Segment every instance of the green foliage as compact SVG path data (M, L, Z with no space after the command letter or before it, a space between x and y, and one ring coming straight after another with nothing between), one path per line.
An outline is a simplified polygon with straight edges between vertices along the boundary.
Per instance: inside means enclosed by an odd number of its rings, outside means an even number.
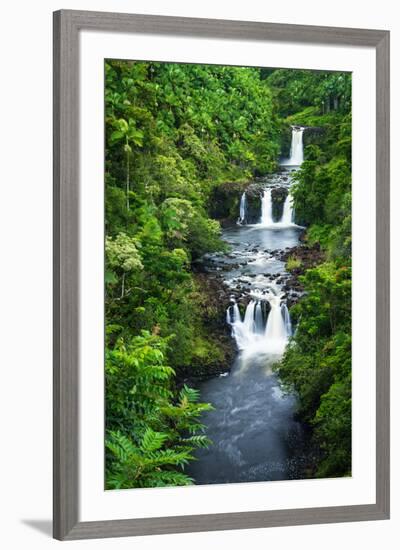
M217 221L210 219L194 208L190 201L185 199L169 198L162 203L161 208L162 223L169 246L177 246L186 247L190 255L193 260L198 258L207 252L221 250L224 248L223 244L220 239L220 227Z
M275 99L278 104L280 113L283 118L290 117L290 121L295 124L315 126L309 117L331 113L330 111L349 112L351 105L351 73L285 69L278 69L272 71L267 80L273 91Z
M114 459L110 470L107 474L108 488L119 489L137 487L159 487L173 485L189 485L193 480L182 472L176 471L176 467L182 468L191 459L189 451L176 451L172 449L160 449L169 435L158 432L154 432L148 427L141 442L137 445L129 438L118 432L111 432L106 441L106 449Z
M173 384L174 370L164 363L169 340L143 330L142 335L134 337L128 345L123 339L119 339L112 350L106 350L106 426L107 430L106 447L107 488L156 487L174 484L187 485L193 481L183 473L184 466L193 459L193 449L208 446L211 442L201 432L205 429L200 419L202 413L212 407L208 404L198 404L199 392L185 385L177 394Z
M345 476L351 476L351 379L350 374L346 378L332 384L327 393L321 396L321 403L316 413L313 423L315 427L315 434L324 452L324 459L319 466L318 473L319 477L327 477L341 474ZM350 354L351 350L349 348L346 355Z
M287 386L299 394L299 413L303 419L315 427L315 439L322 449L323 457L317 473L320 477L343 475L349 475L351 467L351 270L333 263L324 263L316 268L308 270L302 279L308 294L292 309L293 315L298 321L296 333L284 356L283 360L277 367L280 377Z
M119 233L115 239L111 237L106 236L105 244L105 248L107 267L105 278L107 283L113 284L118 281L116 273L112 270L121 270L124 274L128 272L136 272L141 271L143 267L138 249L140 245L136 239L128 237L125 233Z
M301 259L298 258L294 256L289 256L286 263L286 269L289 271L291 271L300 267L301 267L302 263Z

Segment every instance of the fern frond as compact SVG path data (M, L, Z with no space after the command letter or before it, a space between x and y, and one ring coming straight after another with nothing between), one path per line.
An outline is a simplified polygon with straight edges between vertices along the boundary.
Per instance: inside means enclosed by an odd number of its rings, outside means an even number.
M160 432L154 432L151 428L147 428L147 429L144 435L140 446L143 451L147 452L151 452L159 450L162 446L168 437L168 434Z
M203 435L194 435L190 437L182 439L181 442L183 444L187 444L197 448L206 448L212 444L212 442L207 436Z
M189 450L181 451L176 451L172 449L167 449L165 450L159 451L147 459L146 458L146 462L151 463L155 465L173 465L182 466L192 460L192 457Z
M180 400L183 401L185 400L190 403L194 403L198 401L200 393L200 391L194 388L192 388L186 385L185 384L180 392Z
M106 440L106 448L109 450L123 463L127 462L129 458L137 454L138 450L137 448L131 440L120 432L114 431L110 432Z

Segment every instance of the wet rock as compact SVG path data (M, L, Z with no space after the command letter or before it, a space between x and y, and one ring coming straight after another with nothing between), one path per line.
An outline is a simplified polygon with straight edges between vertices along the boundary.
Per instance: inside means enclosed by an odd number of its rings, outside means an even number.
M282 216L283 212L283 208L285 200L288 194L288 190L287 187L274 187L271 192L272 196L272 215L274 220L280 220Z
M237 220L238 217L240 198L242 194L250 184L249 180L248 182L226 182L219 185L214 188L212 198L210 201L209 208L211 216L221 221L224 226Z

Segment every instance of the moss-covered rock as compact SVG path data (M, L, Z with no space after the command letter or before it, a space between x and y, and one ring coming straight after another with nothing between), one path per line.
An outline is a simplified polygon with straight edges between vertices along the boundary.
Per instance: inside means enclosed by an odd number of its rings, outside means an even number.
M257 223L260 221L261 211L261 200L263 189L262 184L257 182L253 182L247 187L246 192L246 223L251 224Z
M226 223L231 223L237 221L239 217L239 211L241 196L246 191L246 222L251 224L259 222L261 210L261 197L263 188L261 183L252 181L254 182L229 182L223 183L214 188L211 200L209 206L209 212L212 217L221 221L222 225Z
M235 221L239 218L239 210L240 200L243 193L247 188L251 182L225 182L215 187L211 195L208 206L210 216L223 222L221 223Z

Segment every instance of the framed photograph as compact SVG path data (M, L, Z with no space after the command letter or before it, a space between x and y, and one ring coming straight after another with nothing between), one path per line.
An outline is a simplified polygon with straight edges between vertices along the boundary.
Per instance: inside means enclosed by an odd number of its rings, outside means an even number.
M61 10L54 14L54 537L62 540L386 519L389 513L389 31Z

